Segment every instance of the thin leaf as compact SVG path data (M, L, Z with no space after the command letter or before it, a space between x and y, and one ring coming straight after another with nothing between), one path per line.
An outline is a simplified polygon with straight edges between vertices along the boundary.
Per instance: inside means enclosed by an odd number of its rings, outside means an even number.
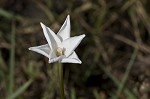
M15 99L20 95L29 87L33 80L31 79L28 81L17 90L9 97L5 99Z

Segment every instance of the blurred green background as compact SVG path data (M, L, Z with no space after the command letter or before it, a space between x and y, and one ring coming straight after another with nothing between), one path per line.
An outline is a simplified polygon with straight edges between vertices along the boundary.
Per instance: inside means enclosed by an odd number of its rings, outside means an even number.
M46 40L43 34L39 23L42 22L49 27L56 33L57 33L69 13L71 20L71 36L86 34L86 36L76 50L79 57L82 61L82 65L74 64L64 64L64 73L65 93L66 99L150 99L150 16L150 1L148 0L0 0L0 99L59 99L59 91L57 75L57 68L56 64L49 64L47 58L41 55L28 50L29 47L45 44Z

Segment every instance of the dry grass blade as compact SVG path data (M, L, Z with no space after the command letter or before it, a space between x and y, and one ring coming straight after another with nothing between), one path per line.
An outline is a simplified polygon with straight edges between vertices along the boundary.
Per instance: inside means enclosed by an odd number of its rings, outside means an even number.
M130 46L131 46L136 49L138 49L144 52L150 53L150 47L145 45L146 44L139 44L127 38L120 35L115 35L114 38L125 43Z
M140 18L143 22L149 33L150 35L150 20L148 15L142 3L140 3L142 2L138 0L136 3L136 10Z

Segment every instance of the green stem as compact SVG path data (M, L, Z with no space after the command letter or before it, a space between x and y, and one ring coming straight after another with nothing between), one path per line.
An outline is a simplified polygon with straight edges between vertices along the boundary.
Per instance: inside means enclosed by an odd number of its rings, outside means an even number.
M61 99L65 99L64 96L64 90L63 77L63 65L60 63L58 63L58 72L59 80L60 94Z
M11 44L10 57L10 62L9 67L10 65L9 70L9 86L7 87L9 87L8 91L9 93L7 94L11 95L13 91L14 83L14 66L15 62L14 64L15 60L15 55L14 57L15 53L15 25L13 21L12 28L11 40Z

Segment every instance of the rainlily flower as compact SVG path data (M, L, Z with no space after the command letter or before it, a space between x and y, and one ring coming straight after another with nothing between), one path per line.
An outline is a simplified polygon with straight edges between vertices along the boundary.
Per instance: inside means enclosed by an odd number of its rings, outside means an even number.
M79 45L81 41L85 36L84 34L79 36L70 37L70 16L68 15L64 23L58 32L57 35L49 28L47 27L42 23L40 23L44 33L44 35L48 43L48 44L43 45L39 46L31 47L28 49L31 50L41 54L49 58L49 63L58 62L56 61L63 63L77 63L81 64L81 62L74 50L75 50L78 45Z

